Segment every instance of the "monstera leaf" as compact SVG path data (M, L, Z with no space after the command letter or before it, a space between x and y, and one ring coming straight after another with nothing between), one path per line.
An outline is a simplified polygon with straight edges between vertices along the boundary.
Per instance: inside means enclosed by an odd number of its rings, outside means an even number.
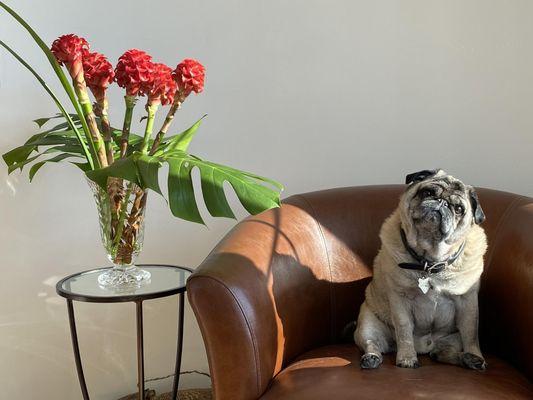
M270 208L279 207L282 185L273 180L251 173L204 160L187 152L190 143L197 131L204 117L203 117L182 133L167 137L153 155L144 154L139 151L143 137L131 133L128 156L120 160L119 153L120 130L113 128L114 145L117 161L108 167L101 169L91 169L84 158L84 149L80 145L76 134L67 122L60 123L51 128L30 137L25 144L10 151L3 156L10 173L33 163L29 171L30 181L34 178L37 172L46 164L68 161L82 169L90 179L105 188L110 177L121 178L158 193L162 194L158 179L161 167L168 163L167 187L170 210L174 216L191 222L204 223L197 205L193 182L193 170L198 169L203 200L209 213L214 217L236 218L227 200L224 189L225 183L233 189L244 208L251 214L256 214ZM41 127L62 115L49 118L42 118L35 121ZM71 116L75 124L79 124L79 120L75 114Z
M173 215L192 222L204 223L197 207L192 179L192 173L195 168L199 169L203 199L210 214L215 217L222 217L235 218L226 198L223 184L227 182L233 189L244 208L251 214L256 214L270 208L279 207L279 192L283 189L280 184L269 179L229 167L203 160L180 150L174 150L159 156L148 156L137 152L107 168L88 171L87 176L104 188L109 177L116 177L125 179L145 188L151 189L161 194L158 179L158 172L165 162L169 167L167 180L169 203Z
M177 217L191 222L204 223L197 206L193 184L192 173L195 168L199 170L202 193L205 204L210 214L214 217L221 217L236 218L229 205L224 190L224 183L227 182L233 189L244 208L252 215L274 207L278 207L280 203L279 196L283 186L273 180L240 170L203 160L182 150L171 150L157 156L144 155L136 152L106 168L102 169L87 171L87 176L104 188L109 178L114 177L125 179L142 187L150 189L161 194L158 179L159 170L165 162L169 166L167 180L169 203L172 214Z

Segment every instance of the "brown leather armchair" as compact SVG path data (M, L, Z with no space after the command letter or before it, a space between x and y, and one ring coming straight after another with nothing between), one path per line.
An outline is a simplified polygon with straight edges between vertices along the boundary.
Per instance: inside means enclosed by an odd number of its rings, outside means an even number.
M389 355L378 370L361 370L359 364L360 352L353 343L342 344L341 332L346 323L355 319L364 297L364 290L372 275L372 262L380 245L378 235L381 224L396 207L403 185L342 188L293 196L284 201L282 207L246 219L237 225L218 245L188 281L188 296L198 321L207 350L215 398L219 400L410 399L533 399L533 229L533 199L509 193L479 188L480 201L487 216L484 226L490 239L480 293L480 341L489 366L485 372L479 372L433 362L427 357L420 357L421 368L405 369L394 366L394 355Z

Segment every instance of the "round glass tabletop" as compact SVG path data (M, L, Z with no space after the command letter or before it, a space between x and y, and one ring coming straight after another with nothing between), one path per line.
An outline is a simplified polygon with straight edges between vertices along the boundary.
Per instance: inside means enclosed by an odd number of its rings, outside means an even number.
M151 276L150 281L139 287L127 287L119 289L113 288L106 288L99 285L98 280L98 276L108 268L102 268L86 271L69 276L59 281L56 287L57 293L65 298L79 301L92 302L119 302L136 301L164 297L183 292L186 290L186 282L188 277L192 274L192 270L188 268L168 265L161 265L143 264L138 266L150 272Z

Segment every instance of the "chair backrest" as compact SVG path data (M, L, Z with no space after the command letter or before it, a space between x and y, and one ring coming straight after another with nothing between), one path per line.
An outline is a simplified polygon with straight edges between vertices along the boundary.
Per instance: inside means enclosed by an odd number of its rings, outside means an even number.
M283 206L248 218L238 224L216 247L188 281L188 297L199 323L207 350L216 398L245 400L258 398L270 384L272 378L289 362L304 352L318 346L337 342L346 323L355 319L364 297L364 290L372 275L372 262L380 246L378 233L383 222L396 207L404 185L341 188L293 196L285 200ZM533 199L508 193L479 188L478 194L487 219L484 225L489 242L480 294L480 335L483 350L504 357L533 379L533 311Z
M481 188L477 190L481 205L487 217L483 226L488 236L489 248L485 258L485 264L480 293L480 335L483 348L499 355L528 371L531 377L533 370L533 346L530 342L533 326L533 199L505 192ZM330 322L329 342L339 341L339 334L346 323L355 319L364 297L361 289L371 280L373 260L380 246L378 234L382 223L394 210L405 187L400 185L340 188L303 194L287 199L287 203L292 204L297 200L315 220L320 228L324 243L330 276Z

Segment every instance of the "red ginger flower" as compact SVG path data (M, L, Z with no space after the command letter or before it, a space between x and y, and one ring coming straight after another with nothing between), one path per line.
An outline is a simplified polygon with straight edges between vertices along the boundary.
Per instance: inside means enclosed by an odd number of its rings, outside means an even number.
M109 85L113 82L115 75L113 68L111 64L104 55L96 52L90 53L88 52L84 54L82 62L85 80L87 85L94 95L97 101L103 101L105 91Z
M152 57L143 51L135 49L130 49L123 54L120 58L115 69L115 79L119 86L125 88L128 96L135 96L138 94L144 94L144 87L151 84L153 78L152 75L153 68Z
M52 43L51 50L60 65L67 64L67 65L81 60L84 53L89 51L89 45L86 39L73 34L68 34L59 37Z
M175 91L176 93L176 83L172 76L172 69L164 64L160 63L155 63L153 66L152 79L150 84L144 85L141 90L148 95L148 103L159 102L164 105L169 104L173 102Z
M173 75L181 95L186 98L193 90L197 94L203 91L205 76L205 68L201 63L193 59L186 59L177 65L176 69L173 71Z

